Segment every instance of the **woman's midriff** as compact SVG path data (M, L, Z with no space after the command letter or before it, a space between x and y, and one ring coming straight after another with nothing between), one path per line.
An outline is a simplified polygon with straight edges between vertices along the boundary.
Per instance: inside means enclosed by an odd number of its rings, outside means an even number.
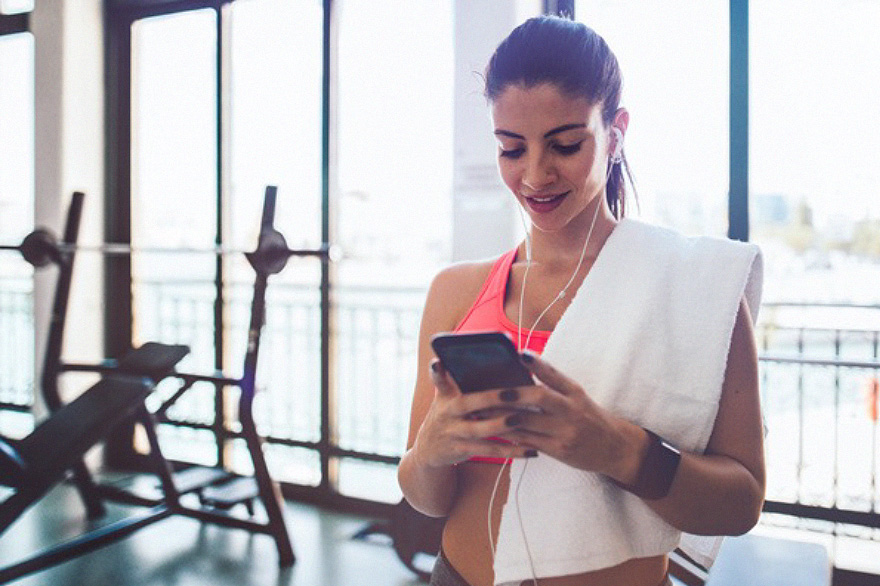
M492 559L488 529L488 508L494 484L501 467L499 465L480 462L463 462L458 467L458 483L456 499L445 526L442 542L444 552L452 565L472 586L491 586L493 582ZM635 586L655 586L661 582L666 574L668 561L665 555L634 559L613 567L582 574L540 579L541 586L617 586L624 584ZM497 534L503 506L506 500L509 486L509 468L505 468L493 505L492 520L492 539L497 542ZM530 579L524 584L532 584Z

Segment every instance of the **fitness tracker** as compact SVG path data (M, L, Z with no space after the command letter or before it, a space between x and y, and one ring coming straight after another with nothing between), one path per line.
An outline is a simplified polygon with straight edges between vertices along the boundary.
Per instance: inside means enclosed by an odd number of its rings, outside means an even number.
M679 450L651 431L646 429L650 442L646 455L639 468L635 483L631 485L625 485L611 478L614 484L641 498L648 500L655 500L665 497L669 491L677 471L681 458L681 454Z

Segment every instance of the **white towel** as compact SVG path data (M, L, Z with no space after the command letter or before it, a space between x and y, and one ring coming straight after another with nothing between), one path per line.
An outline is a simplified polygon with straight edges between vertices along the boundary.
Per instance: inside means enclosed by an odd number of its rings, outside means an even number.
M703 453L715 422L733 327L741 298L745 297L754 320L757 316L762 283L762 260L757 246L718 238L685 237L673 231L626 218L617 225L545 347L543 358L580 383L592 399L612 412L653 431L685 451ZM502 515L494 567L496 584L515 584L532 577L532 562L537 577L568 575L614 566L632 558L664 554L679 546L682 534L654 513L641 499L611 484L603 475L578 470L542 454L536 459L516 459L512 465L510 489ZM708 567L712 563L721 539L696 538L687 552Z

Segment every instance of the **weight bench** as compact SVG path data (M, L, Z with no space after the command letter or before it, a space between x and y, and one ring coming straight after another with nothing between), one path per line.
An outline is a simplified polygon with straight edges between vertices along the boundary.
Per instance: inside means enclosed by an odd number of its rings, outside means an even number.
M89 520L103 516L106 500L148 508L145 512L132 515L6 568L0 568L0 584L58 563L116 541L140 528L173 515L268 535L275 539L280 567L293 565L295 558L284 519L280 492L270 475L252 413L260 336L265 320L265 295L268 277L282 271L290 256L313 256L329 260L329 250L289 250L282 234L274 229L276 189L270 186L266 188L258 248L245 256L256 272L243 377L178 373L174 367L189 351L187 347L149 342L121 358L94 365L64 363L61 358L68 300L84 194L74 192L61 242L54 245L54 238L30 239L42 248L16 247L21 252L30 251L31 261L38 257L59 266L40 387L45 402L53 414L48 421L67 429L76 420L97 437L88 436L80 447L66 446L64 459L55 466L53 479L42 480L40 492L27 480L35 461L21 445L31 442L46 454L57 447L51 433L40 430L19 443L5 441L0 447L0 474L23 487L0 512L6 524L0 523L0 533L69 471L86 509ZM177 471L162 453L157 434L157 424L167 420L165 413L196 382L207 382L220 386L235 386L241 389L238 407L239 430L224 429L227 434L244 440L255 470L252 476L235 475L221 467L193 467ZM121 424L123 420L140 422L149 442L149 469L158 479L159 495L144 495L115 485L96 483L82 459L86 451L109 433L110 423ZM58 390L58 379L64 372L97 372L105 378L96 386L102 393L87 392L82 399L65 406ZM109 384L117 380L137 380L146 385L143 395L124 408L116 402L112 407L101 401ZM169 376L182 381L182 386L154 412L150 412L142 400L153 386ZM241 502L251 517L243 518L229 511ZM266 521L256 518L255 501L262 503ZM181 501L190 493L198 498L197 507ZM33 492L29 500L23 495Z
M0 484L15 491L0 506L0 536L19 517L72 471L84 466L82 459L86 452L102 440L119 424L133 415L150 417L143 402L159 380L174 371L174 366L190 351L187 347L148 343L126 355L115 371L104 375L101 380L70 403L61 406L37 426L31 434L19 441L0 438ZM70 559L122 538L135 529L168 516L169 510L158 508L147 515L130 518L100 529L88 532L74 539L42 551L27 559L0 569L0 584L32 572Z
M90 388L75 400L62 408L40 424L32 433L20 441L0 440L0 484L13 488L16 493L0 505L0 534L30 506L64 478L73 465L93 446L103 439L117 424L128 417L141 404L152 388L152 381L128 376L108 376Z

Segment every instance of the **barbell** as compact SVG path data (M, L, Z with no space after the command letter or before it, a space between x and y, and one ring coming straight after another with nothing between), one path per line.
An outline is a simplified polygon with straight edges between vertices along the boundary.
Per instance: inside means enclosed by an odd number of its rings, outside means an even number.
M244 254L255 269L271 274L280 272L290 257L315 257L335 261L341 259L341 252L337 246L324 245L316 249L289 249L281 232L273 229L265 229L261 232L257 249L253 251L222 247L186 248L134 247L126 243L105 243L98 245L75 245L58 241L52 232L44 228L37 228L26 236L19 245L0 245L0 251L18 251L25 260L36 268L40 268L52 263L60 264L66 258L76 252L94 252L109 256L129 256L135 253L209 254L214 255Z

